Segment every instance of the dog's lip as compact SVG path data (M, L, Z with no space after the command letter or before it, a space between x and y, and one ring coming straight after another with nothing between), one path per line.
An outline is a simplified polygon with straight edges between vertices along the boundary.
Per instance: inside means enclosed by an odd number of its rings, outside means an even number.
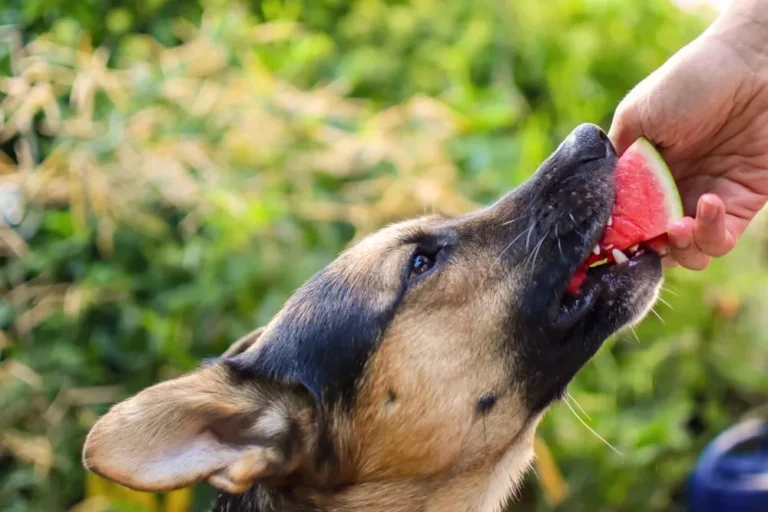
M585 246L584 252L571 270L566 281L562 285L550 307L549 318L552 326L556 329L562 331L568 330L585 318L588 313L593 309L602 292L601 285L590 277L591 269L587 269L587 277L577 295L569 295L567 288L568 283L578 267L587 261L592 252L592 248L600 240L607 225L607 219L599 224L600 228L594 230ZM613 201L610 202L607 217L613 212Z
M649 249L637 251L626 263L620 264L612 263L596 267L588 272L588 281L599 281L605 298L612 298L617 291L614 286L614 282L617 277L632 271L637 267L647 261L653 260L660 261L660 255L654 251Z
M617 291L614 284L620 276L633 270L644 262L651 259L660 260L660 255L651 250L642 250L630 257L627 262L621 264L611 263L588 269L587 277L578 295L571 295L564 291L552 304L549 313L552 327L559 331L568 331L586 319L590 313L594 309L601 298L610 300L616 295Z
M602 292L602 287L599 281L588 280L583 286L579 294L574 296L564 294L552 303L550 310L550 317L553 327L558 330L568 330L583 320L586 316L594 307Z

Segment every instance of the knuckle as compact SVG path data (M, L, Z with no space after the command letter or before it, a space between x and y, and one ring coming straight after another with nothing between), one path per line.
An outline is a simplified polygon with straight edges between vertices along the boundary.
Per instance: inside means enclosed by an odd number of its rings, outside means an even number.
M735 245L734 241L724 233L713 234L708 232L703 234L696 239L696 244L699 248L701 252L709 256L716 257L720 257L725 255L733 249Z
M683 250L673 250L672 255L679 263L682 266L690 270L703 270L708 266L711 258L706 254L694 246L693 246Z
M679 262L672 256L667 256L663 258L662 259L662 263L665 268L675 268L679 266Z
M701 253L701 256L695 257L687 261L684 265L689 269L698 271L706 269L710 262L711 258Z

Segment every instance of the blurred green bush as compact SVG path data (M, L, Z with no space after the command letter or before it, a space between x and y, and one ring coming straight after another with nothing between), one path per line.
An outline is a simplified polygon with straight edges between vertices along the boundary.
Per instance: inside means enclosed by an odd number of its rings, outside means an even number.
M201 358L216 355L238 336L268 321L292 291L354 238L388 222L437 209L452 215L494 198L527 178L572 127L585 120L607 125L614 107L629 88L702 30L705 21L677 10L665 1L571 0L535 1L385 0L265 0L238 7L225 2L139 2L123 7L100 1L11 0L0 18L19 24L1 32L0 171L0 332L0 509L11 511L66 511L84 500L84 476L78 455L86 429L111 403L153 383L194 367ZM541 430L568 482L571 497L559 509L573 511L680 510L686 475L703 443L752 408L767 401L768 330L762 313L768 305L768 244L760 224L735 253L703 273L671 272L659 313L635 329L608 344L570 387L576 413L620 451L617 455L583 427L565 404L553 407ZM552 510L531 484L517 510ZM200 488L195 509L203 509L210 494ZM88 502L78 510L97 510Z

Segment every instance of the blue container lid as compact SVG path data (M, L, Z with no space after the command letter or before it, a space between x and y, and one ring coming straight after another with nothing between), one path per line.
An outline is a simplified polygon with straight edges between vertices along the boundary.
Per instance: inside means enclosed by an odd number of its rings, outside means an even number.
M693 512L768 512L768 422L758 419L753 419L739 424L722 433L709 444L700 457L690 481L689 500L689 510Z

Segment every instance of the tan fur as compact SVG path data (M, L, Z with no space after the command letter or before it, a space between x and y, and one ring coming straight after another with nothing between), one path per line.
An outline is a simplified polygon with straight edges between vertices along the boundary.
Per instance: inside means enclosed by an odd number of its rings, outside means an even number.
M375 512L498 512L519 486L526 471L533 461L532 440L538 420L535 420L510 442L507 449L496 453L487 453L484 458L462 469L439 472L429 476L403 476L399 478L378 479L350 486L340 491L329 494L310 494L312 501L318 504L324 512L354 512L358 511Z
M496 337L490 317L501 314L506 292L487 277L482 279L458 265L437 287L417 290L403 306L404 311L391 326L367 369L353 416L336 419L333 433L340 456L340 479L360 482L330 496L307 489L306 494L332 511L479 510L488 499L503 500L528 465L532 456L530 436L523 428L530 424L517 390L510 388L498 360L499 354L483 340ZM84 459L88 468L131 487L150 490L165 490L204 480L228 492L244 492L256 479L274 475L274 464L280 457L274 450L258 446L238 448L226 447L207 430L213 421L244 414L252 418L254 431L279 437L287 416L297 411L265 412L269 404L257 387L233 386L216 366L157 386L116 407L96 425L88 439ZM370 273L371 266L381 266L381 252L401 250L395 241L434 219L419 219L384 229L345 252L330 268L350 282ZM137 473L148 474L141 462L148 459L171 460L174 448L192 443L205 444L208 459L185 471L181 480L175 472L165 479L137 480ZM233 344L224 355L231 356L259 348L259 339L269 326L245 336ZM396 287L398 256L393 253L378 273L378 287ZM515 461L500 490L488 490L495 473L510 456ZM486 393L499 397L492 411L480 419L475 410L476 401ZM431 294L429 315L418 309L426 294ZM298 463L281 461L283 473L291 472ZM485 368L481 373L465 371L469 368Z
M83 458L85 466L92 471L132 488L151 491L162 491L182 487L210 478L212 484L231 492L243 492L258 478L289 473L299 465L301 456L309 451L312 443L312 407L306 398L257 385L234 385L221 366L212 366L180 378L159 384L116 406L93 427L86 441ZM290 459L283 459L280 451L254 443L251 439L278 440L284 434L289 421L294 421L302 435L297 441L302 445L295 448Z
M549 240L549 251L560 250L558 263L537 251L550 233L570 238L574 254L590 252L583 233L599 234L598 216L608 219L612 198L584 177L584 191L561 189L560 185L576 187L579 174L604 172L603 187L609 187L610 158L603 163L579 154L577 144L589 144L585 129L559 150L561 158L538 174L539 182L489 208L461 218L458 226L450 225L465 250L446 251L451 262L423 281L408 276L418 244L411 238L445 239L446 220L433 217L409 221L386 228L354 244L325 269L321 280L310 280L268 325L237 341L224 355L247 365L243 371L232 361L221 361L184 377L154 386L116 406L93 427L84 447L85 467L127 486L145 490L168 490L205 480L228 493L250 492L255 483L286 492L290 510L336 512L499 512L520 483L533 458L533 438L543 410L604 339L593 339L586 349L579 339L562 341L574 324L556 330L547 305L562 308L551 296L559 278L564 290L567 265L560 238ZM286 366L330 363L331 383L345 382L337 372L354 371L353 400L317 403L309 390L280 376L253 374L253 356L272 355L270 347L289 358ZM371 340L354 340L341 347L370 342L370 351L351 363L333 353L328 338L346 340L330 316L359 312L365 328L356 327ZM625 298L624 308L638 316L655 296L651 273L642 286ZM549 224L530 241L531 229L512 224L530 214L538 194L546 199L532 218ZM286 323L330 333L322 344L286 328ZM294 339L328 351L298 361ZM518 251L516 258L502 262L502 255L515 243L538 244L535 250ZM346 293L337 303L353 311L324 309L340 288ZM571 201L572 208L557 212L558 201ZM270 494L269 512L281 509Z
M390 326L365 374L354 415L337 420L334 435L341 455L341 478L358 482L330 495L306 489L307 496L331 511L439 511L492 510L491 502L503 501L518 482L531 460L533 428L516 389L510 388L493 346L483 342L498 336L491 318L504 312L506 291L490 279L465 271L457 264L438 287L419 289L402 305L404 312ZM204 480L228 492L243 492L256 480L275 473L268 468L281 458L274 450L257 446L243 449L227 448L205 431L212 421L245 413L252 416L254 429L277 436L289 411L271 416L260 409L269 405L257 388L232 386L216 367L153 387L112 410L90 433L85 454L86 467L131 487L150 490L164 490ZM432 220L420 219L387 228L356 245L330 266L346 280L355 281L381 262L381 252L401 250L394 241ZM168 460L179 443L207 443L205 450L214 455L178 480L136 480L145 459ZM263 328L235 342L224 355L231 356L258 349ZM398 258L394 254L386 260L394 268L380 268L377 286L384 288L396 286ZM480 419L474 405L485 393L499 397L492 411ZM281 462L283 473L295 469L298 462ZM430 293L428 314L418 308ZM467 372L467 368L483 368L483 372Z

